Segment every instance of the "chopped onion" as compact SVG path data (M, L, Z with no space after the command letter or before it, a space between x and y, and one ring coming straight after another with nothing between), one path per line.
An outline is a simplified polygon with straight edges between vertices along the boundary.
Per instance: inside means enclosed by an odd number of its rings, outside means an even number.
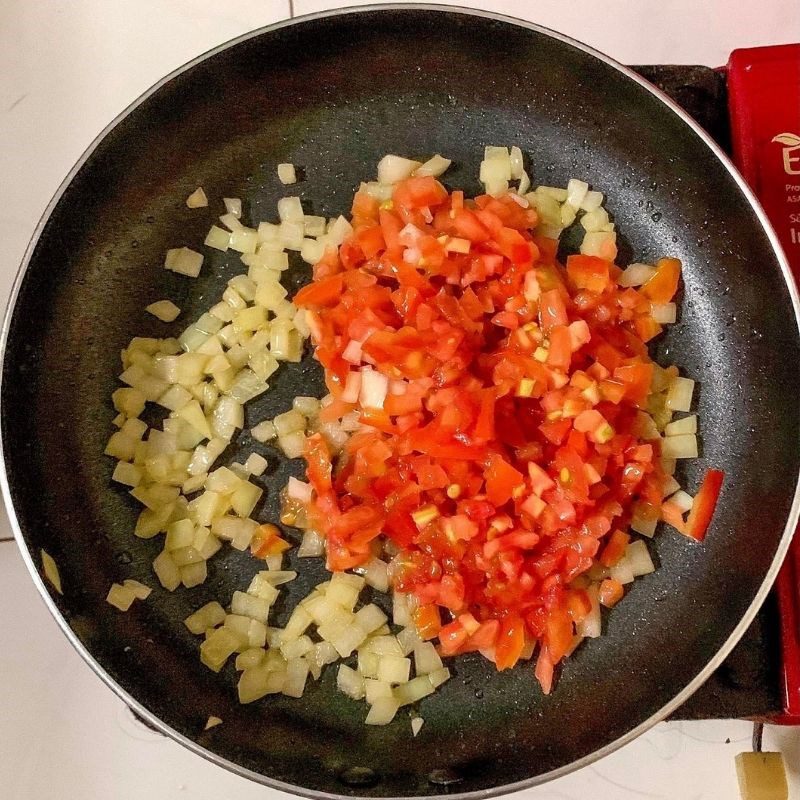
M414 654L415 670L417 675L426 675L441 669L443 665L441 659L432 643L428 642L419 642L414 648Z
M397 687L394 691L394 695L401 705L410 705L434 693L435 689L427 675L421 675Z
M417 736L424 724L424 718L417 716L411 718L411 726L412 734L415 738Z
M697 415L691 415L686 417L676 420L667 424L664 429L665 436L672 436L682 434L697 434Z
M210 628L216 627L224 622L226 615L222 606L215 600L204 605L184 620L184 623L190 632L196 635L201 635Z
M360 403L363 408L382 409L388 390L389 381L387 377L381 373L376 371L369 367L364 367L361 371L361 384L359 398Z
M45 576L58 593L63 595L62 585L59 571L55 561L45 550L41 549L40 552L43 569Z
M448 169L451 164L451 160L445 158L437 154L432 157L414 170L413 175L419 177L426 176L439 177Z
M579 636L587 638L598 638L601 634L601 614L598 596L598 588L597 584L592 584L586 588L586 592L590 600L591 608L586 617L580 622L576 624L576 632Z
M394 697L385 697L377 699L371 707L365 721L366 725L386 725L390 723L396 714L400 704Z
M242 203L241 199L235 198L223 198L223 200L227 213L238 219L240 219L242 215Z
M661 452L662 458L669 459L675 459L696 458L698 455L698 448L697 439L695 434L680 434L666 437L662 441Z
M203 262L203 255L186 247L167 250L164 266L168 270L194 278L199 275Z
M114 583L111 586L105 601L112 605L121 611L125 612L128 611L137 596L133 589Z
M366 690L363 677L355 670L343 664L339 666L337 674L337 688L345 694L355 700L359 700L365 697Z
M694 498L686 492L682 490L678 490L669 498L669 502L673 503L683 513L690 511L693 505Z
M217 725L222 724L223 720L221 718L214 716L209 716L204 728L205 731L209 730Z
M187 197L185 202L188 208L195 209L193 208L208 207L208 199L202 187L199 187Z
M287 496L304 504L310 503L312 497L312 488L310 484L299 480L292 476L288 478L287 489Z
M175 320L180 313L180 309L175 304L168 300L161 300L148 305L145 310L163 322L171 322Z
M589 188L587 183L576 179L572 179L568 181L566 204L576 210L580 208L588 193Z
M228 249L231 237L231 233L215 225L213 225L210 229L204 241L205 245L224 252Z
M677 316L677 305L673 302L662 304L652 304L651 309L651 316L653 317L654 321L660 324L672 324L676 322Z
M588 191L580 205L580 209L586 212L591 212L600 208L603 202L604 197L602 193L598 191Z
M695 383L692 379L678 377L674 379L668 390L666 400L666 407L673 411L679 411L688 412L691 407L692 397Z
M319 557L324 555L325 551L325 539L323 535L316 531L312 530L308 530L304 534L296 555L302 558L309 557Z
M249 474L256 476L261 476L267 468L268 464L267 460L259 454L255 453L251 453L245 462L244 467Z
M422 167L422 163L395 155L385 155L378 164L377 171L379 184L393 184L406 179L412 175L418 168Z
M291 163L280 163L277 167L277 172L280 182L285 185L295 184L297 181L295 166Z
M654 565L646 544L640 540L631 542L627 545L624 557L633 574L634 578L649 574L655 571Z

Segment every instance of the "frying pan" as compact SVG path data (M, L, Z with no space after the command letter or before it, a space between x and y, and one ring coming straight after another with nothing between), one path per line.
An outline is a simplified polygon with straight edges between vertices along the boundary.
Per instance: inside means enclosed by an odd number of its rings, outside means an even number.
M719 664L752 619L770 586L796 523L800 444L798 303L785 260L758 204L716 146L671 102L625 68L571 40L526 23L483 13L406 6L323 14L266 28L210 52L165 79L112 123L77 164L46 212L23 263L5 324L1 390L4 491L19 542L37 585L67 636L108 685L155 727L222 766L270 786L310 796L486 796L541 783L608 753L675 709ZM603 618L604 636L586 643L566 662L553 695L543 698L527 665L499 675L476 654L454 661L454 679L419 707L426 725L415 739L403 715L384 729L363 726L364 707L335 692L332 669L299 700L275 697L243 707L236 702L234 671L213 674L198 662L198 643L180 621L210 599L226 599L258 570L256 561L227 547L211 563L207 584L170 594L156 586L151 598L122 614L103 601L111 582L131 577L154 585L150 565L161 545L132 537L137 504L110 482L112 462L102 454L114 412L109 401L119 370L119 352L133 335L163 336L169 329L142 311L155 299L173 298L189 321L206 308L240 266L235 258L208 250L201 278L191 281L161 269L166 248L200 243L224 196L243 197L250 220L270 218L284 190L275 177L275 164L288 161L304 167L297 190L311 214L345 213L353 191L386 151L412 155L442 152L455 161L444 182L477 193L477 166L485 143L521 145L537 181L560 186L577 174L603 190L623 236L620 261L675 255L685 264L681 319L655 346L659 360L679 363L699 384L703 455L678 475L691 488L710 464L727 471L726 486L705 544L664 532L650 544L659 569L633 584L624 602ZM293 395L322 392L319 369L310 358L282 369L271 392L249 405L245 428L288 407ZM270 457L260 518L276 519L278 490L303 467L252 441L245 431L223 456L229 462L254 449ZM282 624L291 605L322 579L322 565L306 559L276 618ZM42 547L57 559L65 593L59 596L40 578ZM200 184L213 200L209 210L188 210L183 199ZM308 280L309 270L298 262L288 273L293 288ZM223 718L223 724L204 732L209 714Z

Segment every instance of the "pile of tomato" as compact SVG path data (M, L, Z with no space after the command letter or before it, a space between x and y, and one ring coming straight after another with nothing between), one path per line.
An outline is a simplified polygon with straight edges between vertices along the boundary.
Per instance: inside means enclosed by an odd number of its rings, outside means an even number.
M680 264L671 258L659 261L655 275L640 289L618 287L619 267L594 256L570 255L563 266L557 260L557 241L534 235L538 214L523 198L480 196L468 201L460 191L449 192L432 177L415 177L397 184L390 202L380 203L363 190L354 195L351 236L315 266L313 282L299 291L293 301L305 310L333 402L322 411L323 421L335 421L356 410L364 424L348 441L335 463L322 435L310 436L306 449L307 473L315 494L309 513L311 524L326 535L328 568L347 570L373 559L376 538L386 536L400 550L391 565L394 589L417 597L414 619L423 639L437 639L444 656L478 650L503 670L536 653L536 675L546 693L551 688L554 666L575 647L579 626L593 608L583 575L597 563L611 567L624 555L632 513L660 518L667 478L661 467L657 445L640 434L654 370L646 345L662 328L651 316L651 304L670 302L678 287ZM612 606L624 593L617 581L606 579L600 587L600 602ZM690 520L691 534L700 539L708 520Z

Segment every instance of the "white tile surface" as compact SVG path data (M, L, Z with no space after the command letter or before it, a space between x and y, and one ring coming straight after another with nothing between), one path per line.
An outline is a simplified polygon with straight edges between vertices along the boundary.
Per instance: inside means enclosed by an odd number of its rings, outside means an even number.
M4 201L0 207L0 300L4 301L25 246L39 216L59 182L98 131L141 92L173 68L222 41L289 14L289 0L170 0L4 0L0 5L0 175ZM6 800L36 800L53 796L63 800L132 800L146 797L161 800L248 800L276 794L227 773L141 726L70 648L33 589L13 543L0 543L0 734L0 796ZM800 40L800 1L766 0L733 8L726 0L609 0L601 6L582 0L486 0L474 5L530 19L584 40L624 61L721 64L732 47ZM750 725L742 721L661 724L637 741L594 766L525 795L536 800L632 800L643 797L676 800L730 800L737 796L732 756L749 745ZM794 800L800 800L800 737L795 730L769 729L765 744L786 753ZM297 14L336 6L323 0L293 0ZM9 535L8 523L0 511L0 538Z
M727 0L608 0L602 3L591 0L431 0L438 4L474 7L528 20L564 33L592 46L625 63L632 64L655 64L659 63L723 65L733 48L800 41L800 3L796 0L747 0L735 4ZM371 0L294 0L295 14L303 14L350 5L367 5ZM414 0L394 0L401 4Z

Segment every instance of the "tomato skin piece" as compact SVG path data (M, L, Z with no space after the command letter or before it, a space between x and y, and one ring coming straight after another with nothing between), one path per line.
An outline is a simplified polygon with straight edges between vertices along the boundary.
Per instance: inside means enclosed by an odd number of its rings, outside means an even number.
M457 619L447 625L443 626L439 632L440 649L443 656L454 655L461 652L468 639L468 633Z
M568 277L576 288L583 289L599 294L603 292L610 284L610 262L596 256L572 255L567 258L566 267Z
M318 495L324 495L332 489L332 466L330 452L326 443L321 434L317 433L306 438L304 454L307 464L306 475Z
M696 495L686 523L685 530L686 535L697 541L702 541L705 537L707 530L712 518L721 490L724 478L724 472L717 469L709 469L706 473L702 483Z
M498 671L503 671L511 668L517 663L525 645L525 624L521 617L514 615L509 615L501 621L500 628L495 647L495 663Z
M338 301L342 293L344 285L343 276L339 273L304 286L295 294L293 301L296 306L318 308L328 306Z
M499 455L494 455L490 457L485 474L487 496L490 502L496 507L503 505L511 499L514 488L524 484L524 476Z
M539 309L540 325L545 334L557 326L567 326L569 322L566 309L563 298L560 291L555 289L542 292L539 301Z
M618 529L613 531L606 544L599 558L599 562L604 566L609 567L615 566L625 554L625 550L630 541L631 536Z
M620 582L612 578L606 578L600 584L598 597L601 604L609 609L621 600L624 594L624 587Z
M681 270L681 263L678 259L670 258L663 258L656 263L656 272L641 288L639 292L654 303L663 304L671 301L677 291Z
M418 607L413 614L413 620L420 638L424 641L428 641L437 637L441 629L441 620L440 613L436 605L432 604L426 604Z

